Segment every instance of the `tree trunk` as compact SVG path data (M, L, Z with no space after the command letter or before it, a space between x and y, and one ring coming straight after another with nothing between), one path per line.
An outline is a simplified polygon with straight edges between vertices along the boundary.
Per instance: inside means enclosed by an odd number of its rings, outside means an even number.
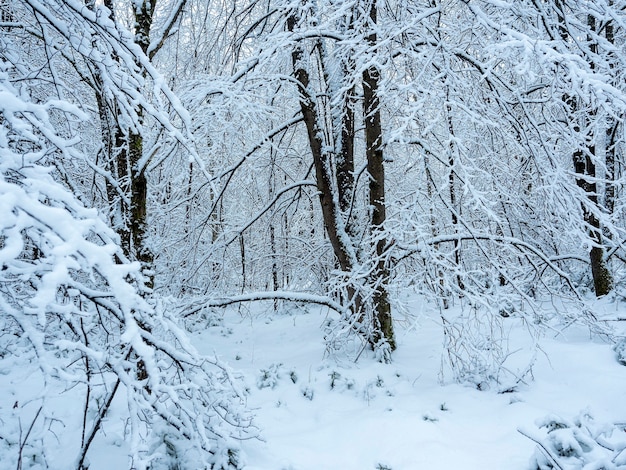
M375 244L375 268L371 275L371 282L375 290L373 298L374 306L374 331L371 340L373 346L379 346L381 342L386 342L393 351L396 347L390 305L388 296L387 285L389 277L389 270L386 263L387 240L381 235L386 217L385 194L385 178L380 103L378 94L380 71L373 65L363 71L363 102L364 114L367 168L369 175L369 201L371 212L370 231ZM375 0L370 0L369 18L373 27L377 24L377 9ZM373 29L366 39L372 48L376 46L377 38L376 34Z
M104 170L109 174L105 181L106 194L108 201L110 222L112 227L120 237L120 246L127 257L132 258L132 234L130 226L130 208L127 203L130 192L129 146L128 145L127 130L123 128L122 119L116 102L107 97L103 90L105 89L100 73L96 67L92 71L93 86L99 113L104 159ZM104 4L111 12L112 18L115 22L114 6L112 0L104 0ZM89 8L94 8L96 3L88 2Z
M609 214L613 214L615 209L616 191L615 183L616 179L616 157L617 137L620 124L614 117L609 117L605 134L606 149L605 150L605 162L607 175L606 178L607 179L605 193L605 208ZM612 20L608 20L605 29L605 36L608 43L613 44L615 40L614 33L614 28ZM610 61L609 66L611 71L613 71L615 58L613 52L609 53ZM608 5L612 5L612 0L610 0ZM605 235L610 237L609 232Z
M139 122L137 131L130 131L128 137L130 176L130 194L131 208L130 227L132 243L132 257L142 264L147 278L146 286L153 288L153 274L152 270L154 258L153 253L146 243L147 203L148 193L146 169L147 163L143 161L144 142L141 130L143 123L143 109L139 105L137 112ZM140 4L135 5L135 41L141 48L144 54L148 55L150 43L150 33L155 5L156 1L143 0Z
M355 181L354 176L354 150L355 128L355 115L356 93L354 85L347 90L343 99L343 104L341 126L341 146L337 161L336 170L340 209L346 216L347 233L350 233L350 215ZM343 74L344 78L354 73L355 65L353 59L348 59L348 62L343 64ZM351 31L350 26L347 31Z
M456 168L455 157L455 146L454 142L455 134L452 118L452 109L449 103L449 87L446 85L446 98L448 102L446 104L446 113L449 136L449 146L448 144L449 154L448 160L449 168L449 173L448 178L450 199L452 228L454 233L458 233L458 229L459 223L457 211L460 213L460 206L457 202L456 180L455 175ZM461 242L456 238L453 242L454 263L460 270L461 260ZM457 275L456 277L458 288L462 291L466 288L460 275Z
M608 294L611 290L613 286L613 281L611 273L608 269L604 255L603 240L600 222L594 213L583 203L583 211L584 219L589 228L589 235L592 241L593 245L590 252L590 258L591 268L596 296L602 296ZM598 203L597 191L597 187L596 183L592 181L596 176L595 165L589 155L583 155L583 151L577 151L574 155L574 165L576 174L582 176L576 178L577 185L584 190L590 203L597 207ZM593 155L595 151L595 146L589 146L587 150Z
M596 179L596 168L593 160L596 155L596 149L590 125L590 115L595 115L595 110L585 110L584 116L579 116L579 107L576 97L566 94L563 99L568 117L574 123L573 128L576 138L585 140L578 143L578 148L572 153L573 164L576 175L576 184L584 193L587 201L581 201L583 216L592 245L589 256L595 292L598 297L608 294L613 286L613 278L608 268L604 255L603 239L601 226L600 222L593 209L599 209ZM558 11L559 31L563 42L569 42L570 36L565 18L566 12L562 0L555 0ZM590 31L596 31L595 18L591 15L587 15L587 24ZM589 37L591 52L596 53L598 45L593 43L593 38ZM592 57L590 67L595 68Z
M334 191L332 169L332 159L322 140L322 129L318 122L319 118L316 104L309 89L310 80L309 75L303 63L303 49L297 44L292 53L292 61L294 68L294 76L298 83L301 110L306 128L313 160L323 219L325 228L341 270L345 272L350 272L354 266L353 251L341 217L340 210L333 197ZM292 32L296 25L296 17L292 15L288 18L287 27Z

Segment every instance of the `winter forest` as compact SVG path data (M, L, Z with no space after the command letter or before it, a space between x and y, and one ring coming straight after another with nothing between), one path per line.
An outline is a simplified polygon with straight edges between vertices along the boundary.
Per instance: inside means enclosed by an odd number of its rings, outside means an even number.
M0 0L0 469L300 470L529 469L626 469L626 133L626 0Z

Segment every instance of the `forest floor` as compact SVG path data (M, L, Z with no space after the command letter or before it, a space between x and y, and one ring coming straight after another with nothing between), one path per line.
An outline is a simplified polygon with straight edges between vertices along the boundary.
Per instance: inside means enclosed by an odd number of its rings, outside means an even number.
M519 429L534 434L539 419L555 414L571 420L586 412L601 423L626 422L626 368L618 363L611 344L590 334L588 329L578 326L549 330L541 336L531 375L512 388L493 385L483 392L473 386L454 383L442 357L443 331L438 313L430 313L415 299L410 316L396 323L398 346L391 364L378 363L370 351L363 351L356 362L359 346L355 345L354 354L331 355L325 350L322 325L333 315L320 309L294 310L280 314L262 310L240 312L232 310L213 326L193 333L196 345L205 353L215 353L234 369L245 375L250 392L247 404L255 411L264 441L250 441L243 444L248 470L414 470L418 469L441 470L526 470L536 447L535 443L520 433ZM531 337L518 318L503 319L503 331L510 336L511 364L524 364L532 358ZM626 310L626 305L606 302L597 306L605 317L615 318Z
M512 371L527 364L536 352L531 371L518 383L484 383L479 391L475 385L456 383L443 353L445 340L440 313L415 297L407 304L406 317L395 319L398 347L390 364L379 363L371 352L356 342L331 355L326 347L323 328L335 314L316 307L287 307L278 313L269 308L232 308L213 312L208 318L197 319L190 327L192 341L203 354L216 355L242 377L248 390L247 405L254 412L261 439L241 442L246 470L528 470L537 444L518 431L532 435L539 432L537 422L550 414L573 420L582 414L591 414L598 423L626 423L626 368L617 361L611 344L582 326L546 329L539 339L539 350L532 348L535 338L516 315L500 319L498 331L508 337L505 366ZM89 451L90 470L122 470L128 467L122 407L114 408L103 424L103 434ZM36 367L16 368L8 358L0 361L0 411L7 411L32 399L31 413L35 413L39 386L34 386L31 378ZM55 414L59 423L79 421L83 399L78 390L66 390L59 396ZM595 311L605 318L626 317L626 302L603 301L596 304ZM61 447L75 441L81 427L59 426L49 441ZM28 439L27 430L30 417L23 417L19 428L0 430L18 434L21 442ZM0 439L0 470L16 468L2 457L3 445ZM485 342L485 356L498 357ZM70 458L76 450L69 448L60 454ZM56 462L50 468L74 468ZM626 322L613 322L614 327L624 329Z

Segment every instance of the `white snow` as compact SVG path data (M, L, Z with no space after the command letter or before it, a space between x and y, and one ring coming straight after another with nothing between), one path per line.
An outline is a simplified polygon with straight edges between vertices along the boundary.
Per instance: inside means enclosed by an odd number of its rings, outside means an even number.
M542 341L543 351L533 369L534 381L512 393L499 393L495 390L483 391L457 384L441 383L442 330L435 318L420 318L417 327L406 333L399 329L399 346L391 365L379 364L363 353L357 363L324 356L321 326L327 312L313 308L310 313L277 314L259 311L241 315L232 310L225 315L223 324L194 334L194 342L205 353L215 352L233 367L245 374L250 391L247 405L254 409L265 441L243 443L249 470L291 469L296 470L344 469L351 470L375 469L379 464L397 470L425 469L527 469L535 444L518 432L518 428L537 429L536 421L553 412L569 419L584 411L591 411L598 421L626 422L626 369L617 363L610 345L591 338L585 330L572 327L556 338L548 337ZM259 389L258 382L263 370L275 373L279 372L272 385Z
M395 470L429 469L434 470L527 469L536 444L518 432L518 428L534 436L546 416L556 415L567 421L584 412L591 413L599 423L626 422L626 368L618 363L609 344L591 336L583 327L571 326L558 335L542 338L542 350L533 368L534 379L509 393L498 393L497 387L482 392L471 386L449 383L446 373L442 382L442 329L436 317L423 313L397 325L398 347L391 364L379 364L367 350L355 364L349 354L326 355L321 325L336 313L322 307L288 308L278 313L258 307L249 310L232 308L216 310L211 321L192 324L191 340L201 353L217 357L244 375L248 391L247 406L254 411L263 440L248 440L241 443L247 470L358 470L388 468ZM128 445L124 440L124 422L115 406L103 425L103 432L89 454L90 470L125 468ZM44 386L27 369L5 359L0 360L0 409L8 410L14 403L35 398ZM56 406L59 422L75 420L81 393L64 393ZM59 444L75 442L71 437L79 427L53 425ZM519 342L527 336L515 317L508 318L514 339ZM605 303L612 316L625 310L623 306ZM415 300L416 310L428 311ZM57 461L58 469L67 467ZM76 449L69 447L68 456Z

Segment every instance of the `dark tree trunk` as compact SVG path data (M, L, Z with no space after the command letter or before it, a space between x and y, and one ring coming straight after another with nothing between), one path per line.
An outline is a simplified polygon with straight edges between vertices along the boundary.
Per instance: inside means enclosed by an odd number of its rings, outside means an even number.
M593 280L596 295L600 296L608 294L611 290L613 286L613 281L611 273L608 269L604 255L603 240L600 222L595 214L583 202L583 215L589 231L589 235L593 243L590 253L590 260ZM590 155L583 155L583 151L577 151L574 155L574 165L576 174L581 176L576 179L578 186L585 191L588 200L591 205L597 207L598 203L597 190L597 185L593 180L596 176L595 166ZM589 146L587 150L593 155L595 151L595 146Z
M380 105L378 93L379 87L380 72L374 65L363 71L363 98L367 167L369 175L369 203L372 210L370 228L375 245L376 266L371 275L375 291L373 299L374 305L374 335L371 339L374 347L385 341L393 351L396 347L387 288L389 272L386 262L385 255L387 248L387 241L381 234L386 217L385 194L385 176ZM377 9L375 0L371 0L369 14L371 25L377 25ZM377 42L376 32L372 31L365 39L374 48Z
M99 71L95 67L92 71L93 86L99 113L103 148L104 170L109 174L105 181L105 185L109 208L109 214L111 226L120 237L120 246L127 257L132 258L132 234L130 226L131 210L127 203L130 193L130 177L129 150L127 131L123 126L122 119L117 104L104 93L105 88ZM111 11L112 19L115 20L113 0L104 0L104 5ZM88 2L90 8L94 8L94 3Z
M334 190L333 186L332 161L331 155L325 148L322 139L322 130L319 125L316 104L309 90L310 80L309 75L303 64L303 49L296 44L292 53L292 60L294 68L294 76L298 83L301 111L304 119L313 160L324 225L332 247L339 264L341 271L350 272L354 265L350 243L344 229L339 208L333 199ZM296 25L296 19L293 15L288 20L288 28L292 31Z
M452 109L449 103L446 105L447 122L449 134L449 158L448 156L449 172L448 178L450 199L452 228L455 234L458 232L459 223L457 209L461 207L457 203L455 163L455 148L454 141L455 135L452 117ZM456 266L460 269L461 261L461 243L457 238L453 242L454 261ZM462 291L466 288L460 275L457 275L456 277L458 288ZM446 98L449 102L449 88L446 85Z
M144 143L143 136L140 131L130 131L128 136L130 179L130 199L131 203L130 214L130 227L132 243L132 252L133 258L140 262L144 268L147 280L146 284L149 288L153 288L153 277L152 270L154 258L153 253L146 243L147 206L148 192L146 169L147 163L143 161ZM135 41L141 48L144 54L148 55L150 43L150 33L155 5L156 1L143 0L135 9ZM143 123L143 110L140 105L137 110L139 129Z
M354 149L355 127L354 105L355 97L355 90L352 86L346 93L344 111L343 109L341 136L341 151L338 157L336 168L340 210L349 217L349 213L351 209L354 185ZM350 225L349 219L346 219L346 225ZM344 70L344 74L348 74L349 70Z
M607 180L605 192L605 206L608 213L613 214L615 209L616 189L615 185L616 177L616 157L617 137L620 126L619 122L613 117L609 117L607 124L605 139L606 143L605 162L607 174ZM614 34L614 28L612 20L608 20L605 29L605 36L609 44L614 44L615 39ZM609 66L612 71L614 68L614 52L609 53L610 62ZM610 0L608 5L612 5L613 2ZM610 236L610 234L605 235Z
M606 263L601 224L594 211L599 209L596 179L596 169L594 161L596 154L596 146L591 142L595 140L590 129L590 116L595 115L595 110L584 110L582 117L576 97L566 94L563 99L568 117L573 123L573 129L577 138L585 139L572 154L577 186L584 192L586 200L581 202L583 216L592 244L589 256L596 297L608 294L613 289L613 278ZM570 34L567 28L566 14L567 14L564 2L560 0L555 0L559 25L559 33L563 41L567 43L570 39ZM596 31L596 19L591 15L587 15L587 24L590 31ZM598 46L592 37L588 37L591 52L596 54ZM595 69L594 58L590 58L590 67Z

